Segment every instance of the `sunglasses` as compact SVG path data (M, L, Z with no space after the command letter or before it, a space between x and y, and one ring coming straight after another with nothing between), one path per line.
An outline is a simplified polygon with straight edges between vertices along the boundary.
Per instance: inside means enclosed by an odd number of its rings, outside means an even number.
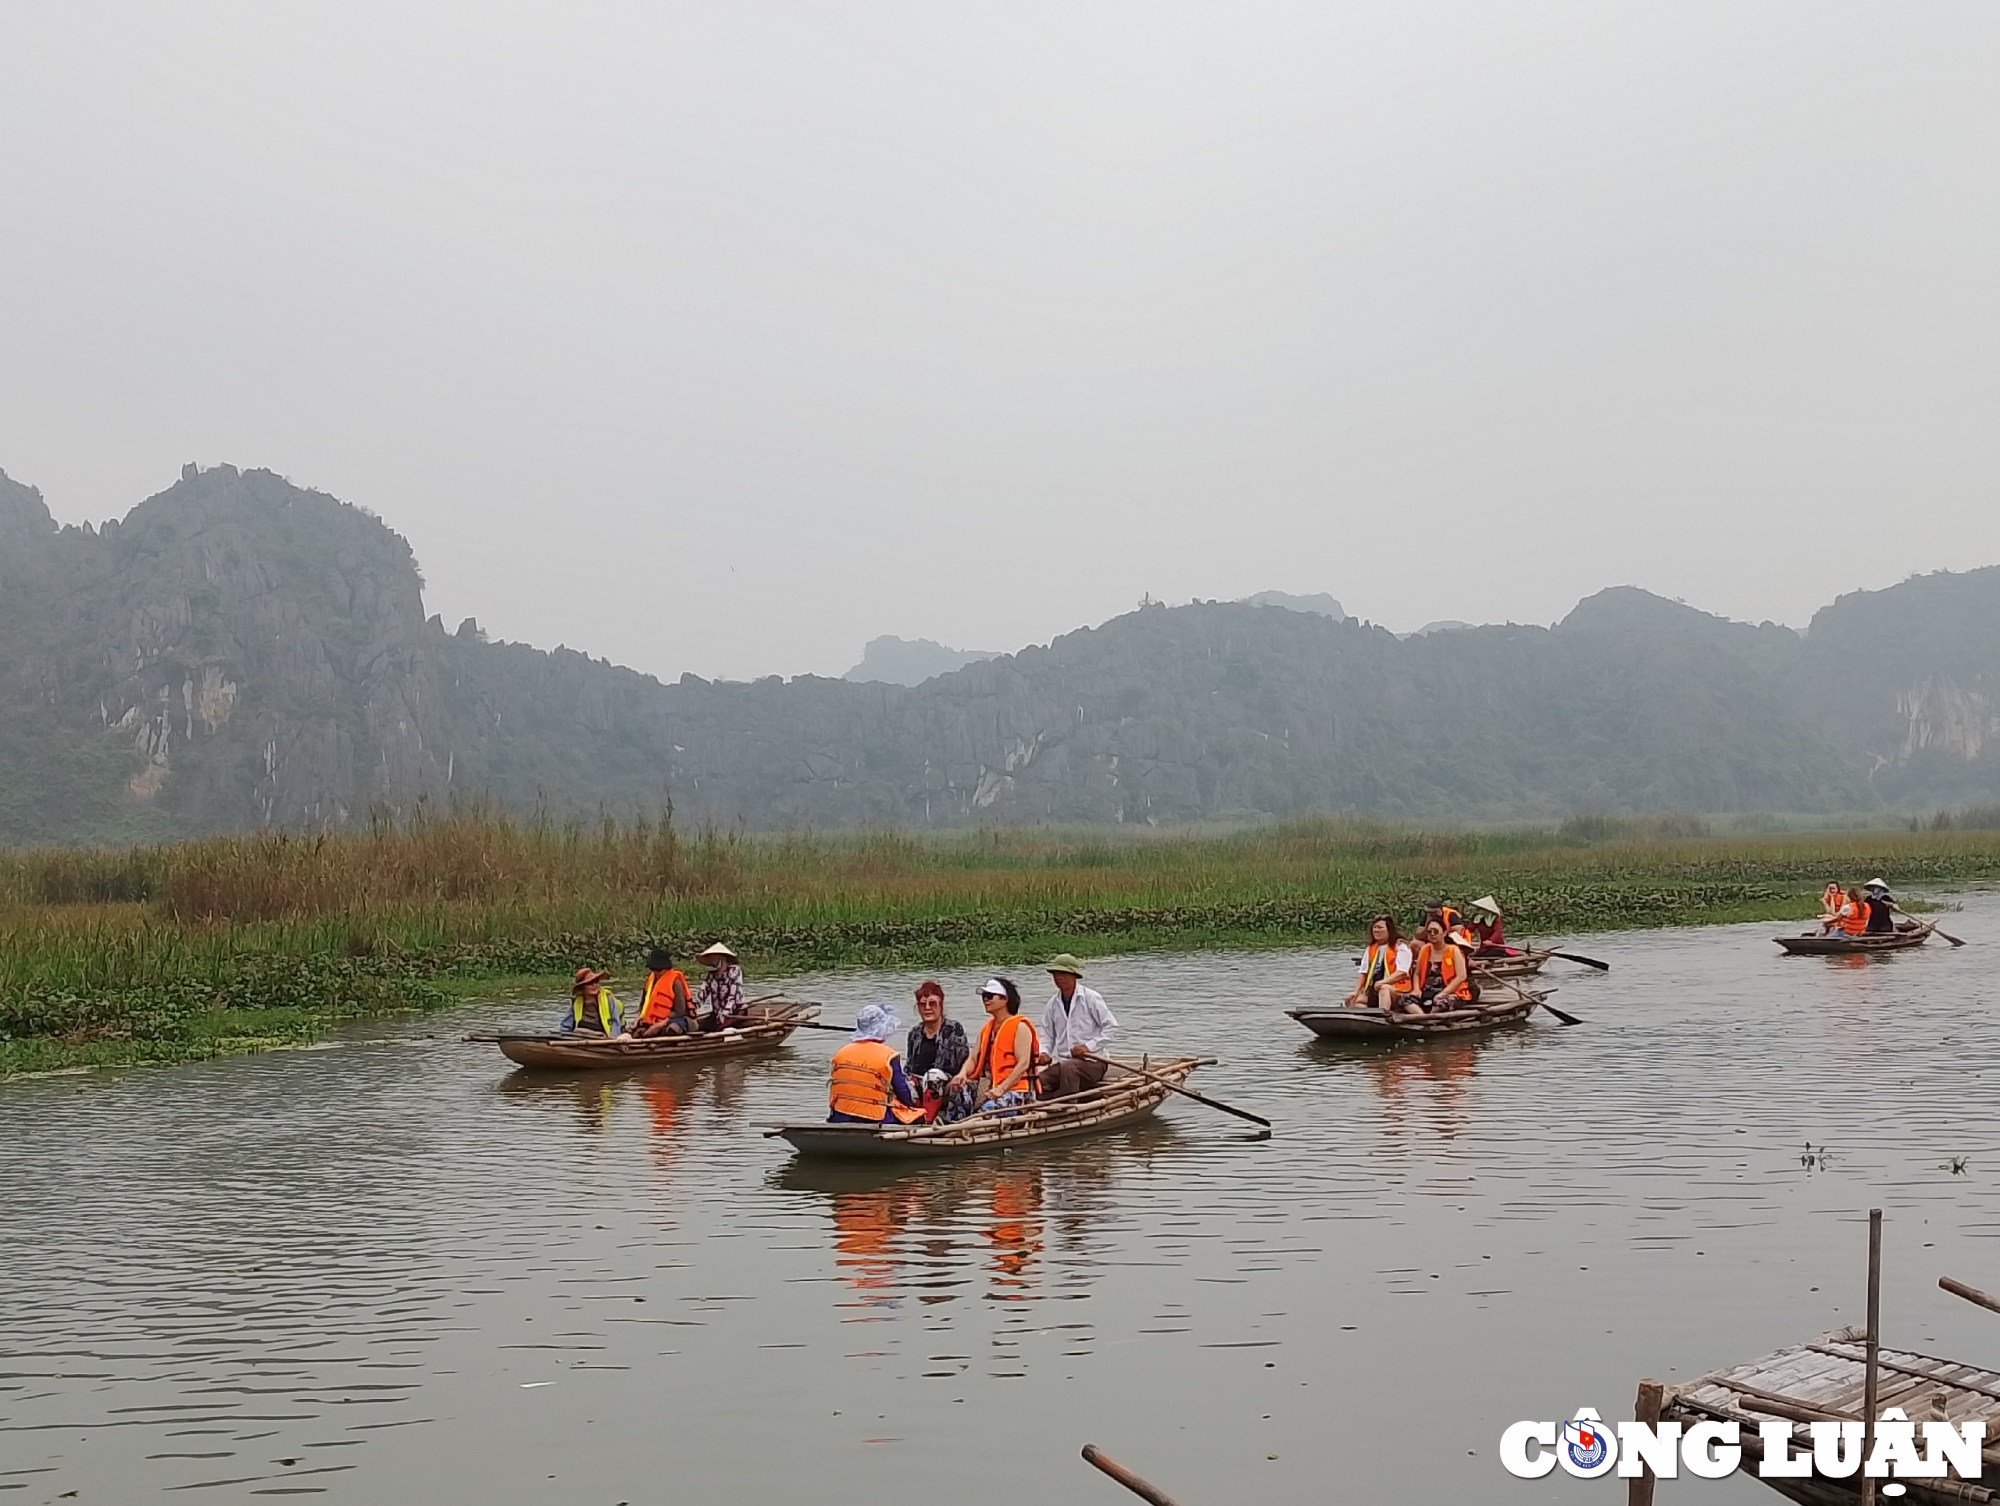
M1003 999L1007 996L1003 993L987 992L983 990L978 994L982 1000L989 999Z

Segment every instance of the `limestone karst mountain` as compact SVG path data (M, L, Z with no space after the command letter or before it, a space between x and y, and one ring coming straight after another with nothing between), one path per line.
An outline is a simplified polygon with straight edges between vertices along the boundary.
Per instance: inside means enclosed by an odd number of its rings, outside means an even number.
M957 650L925 638L909 640L892 634L871 639L865 646L862 660L842 677L849 681L889 683L912 686L971 664L998 656L996 651Z
M471 622L452 632L424 610L419 570L406 543L374 516L271 474L197 469L103 530L56 526L37 492L0 477L0 841L100 840L268 825L341 827L428 801L481 800L571 814L673 807L683 822L734 825L960 824L1026 820L1170 822L1323 809L1429 820L1540 817L1584 810L1838 811L2000 797L2000 689L1991 666L2000 635L2000 569L1930 576L1839 599L1806 632L1730 622L1625 586L1593 595L1556 627L1478 627L1402 639L1349 618L1242 603L1154 607L910 685L810 678L668 683L573 652L488 642Z

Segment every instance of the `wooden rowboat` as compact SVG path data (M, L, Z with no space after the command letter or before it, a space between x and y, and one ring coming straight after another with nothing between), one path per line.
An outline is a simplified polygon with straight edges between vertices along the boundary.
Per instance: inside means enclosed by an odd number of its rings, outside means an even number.
M1522 1023L1541 1001L1541 995L1513 988L1511 996L1472 1008L1419 1015L1391 1015L1379 1009L1333 1005L1289 1010L1285 1013L1324 1039L1348 1041L1423 1038L1489 1030Z
M741 1024L719 1032L706 1032L691 1036L657 1037L635 1040L611 1040L584 1034L477 1033L467 1037L467 1041L497 1045L504 1056L524 1068L569 1071L614 1070L669 1063L704 1061L770 1050L782 1045L802 1023L812 1020L820 1011L817 1005L775 1001L750 1005Z
M1553 951L1528 949L1513 955L1474 956L1469 959L1473 969L1483 977L1505 981L1534 976L1557 954ZM1352 959L1357 968L1362 964L1362 958L1357 956Z
M1930 937L1931 929L1926 926L1907 931L1858 936L1845 934L1823 935L1780 936L1773 939L1788 955L1850 955L1901 950L1920 946Z
M1171 1091L1164 1083L1118 1072L1115 1068L1097 1088L1015 1109L978 1114L952 1123L877 1126L861 1124L793 1123L773 1127L765 1135L786 1139L800 1156L848 1159L930 1160L1053 1142L1114 1131L1150 1118ZM1182 1058L1159 1062L1142 1059L1137 1067L1168 1083L1180 1085L1205 1059Z
M1556 955L1553 951L1528 949L1511 956L1474 956L1469 960L1474 971L1488 978L1508 980L1538 975L1547 962Z

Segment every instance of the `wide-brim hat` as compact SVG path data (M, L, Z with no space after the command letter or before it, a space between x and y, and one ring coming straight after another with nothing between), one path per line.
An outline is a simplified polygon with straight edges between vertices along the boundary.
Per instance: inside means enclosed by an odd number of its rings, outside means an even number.
M698 954L698 960L707 961L713 958L725 959L731 961L737 960L737 955L725 944L719 942L713 944Z
M1084 974L1084 968L1078 958L1068 953L1060 953L1051 958L1046 965L1046 970L1052 974L1065 973L1081 978Z
M574 987L587 987L607 981L611 975L607 972L595 970L585 966L577 969L574 975Z
M1471 902L1472 908L1488 912L1497 916L1503 913L1494 896L1489 894Z
M1870 888L1878 888L1887 891L1890 887L1885 879L1878 877L1870 881L1863 887Z

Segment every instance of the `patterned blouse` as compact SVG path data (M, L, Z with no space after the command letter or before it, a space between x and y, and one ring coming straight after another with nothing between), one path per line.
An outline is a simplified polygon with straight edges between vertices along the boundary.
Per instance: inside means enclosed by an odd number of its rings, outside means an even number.
M741 970L737 964L729 963L708 974L704 979L695 1000L697 1013L712 1013L719 1027L735 1024L744 1011L744 994Z
M956 1020L945 1017L935 1038L927 1036L920 1021L909 1033L903 1062L914 1078L920 1078L933 1068L954 1076L968 1059L970 1052L968 1038L963 1026Z

